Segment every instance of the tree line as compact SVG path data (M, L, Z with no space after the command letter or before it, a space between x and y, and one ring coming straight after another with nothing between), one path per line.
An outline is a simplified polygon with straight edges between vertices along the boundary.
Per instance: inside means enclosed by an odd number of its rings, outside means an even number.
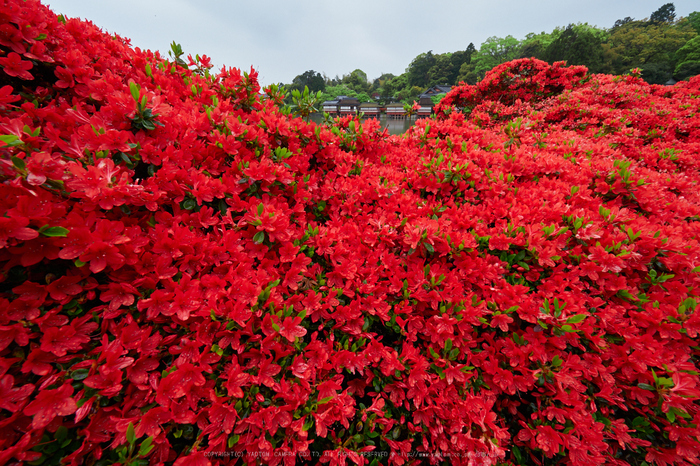
M487 39L477 50L472 42L464 50L439 54L429 51L416 56L401 75L386 73L370 81L365 72L357 69L341 77L329 78L324 74L311 70L295 77L293 81L285 86L289 90L302 90L307 86L311 92L321 92L321 100L332 100L341 95L356 97L362 102L374 101L383 104L395 101L410 102L431 86L440 84L455 85L461 82L475 84L490 70L500 64L514 59L533 57L549 62L565 61L570 65L585 65L591 73L623 74L639 67L643 79L652 84L664 84L672 80L679 81L700 74L700 12L696 11L686 17L676 18L674 3L666 3L648 17L639 21L629 17L617 20L611 28L605 29L581 23L555 28L552 32L530 33L521 41L509 35L503 38L494 36Z

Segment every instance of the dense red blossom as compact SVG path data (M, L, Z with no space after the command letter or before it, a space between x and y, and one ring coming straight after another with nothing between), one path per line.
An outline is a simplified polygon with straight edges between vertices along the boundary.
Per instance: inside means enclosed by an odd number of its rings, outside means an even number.
M672 87L650 86L633 76L590 75L585 68L524 58L498 66L476 86L459 85L437 106L438 118L419 121L404 137L387 136L377 122L345 117L322 126L289 116L279 106L279 95L261 95L256 72L225 68L214 74L207 56L170 60L106 34L88 22L59 17L35 0L8 0L0 13L0 59L7 84L0 88L0 406L0 464L52 460L74 465L146 460L150 464L229 464L236 456L246 463L293 464L297 461L368 465L375 454L382 464L642 464L697 464L700 459L698 356L700 264L699 77Z

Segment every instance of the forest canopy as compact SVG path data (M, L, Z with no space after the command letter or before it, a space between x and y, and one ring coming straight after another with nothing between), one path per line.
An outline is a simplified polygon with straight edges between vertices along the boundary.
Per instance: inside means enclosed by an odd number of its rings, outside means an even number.
M571 24L556 28L550 32L531 33L521 40L509 35L505 37L491 36L477 48L470 42L465 49L441 54L428 51L416 56L400 76L386 73L371 81L362 70L357 69L341 77L330 78L321 72L310 70L298 76L285 87L302 91L306 85L311 92L322 91L322 100L331 100L340 95L356 97L361 101L373 101L383 104L395 101L410 103L431 86L440 85L475 84L484 78L485 74L500 64L519 58L536 58L551 63L564 60L569 65L584 65L590 72L622 75L637 67L641 72L641 76L648 84L663 84L687 79L700 73L700 12L696 11L685 17L677 18L674 3L666 3L641 21L630 17L616 20L612 27L606 29L584 23Z

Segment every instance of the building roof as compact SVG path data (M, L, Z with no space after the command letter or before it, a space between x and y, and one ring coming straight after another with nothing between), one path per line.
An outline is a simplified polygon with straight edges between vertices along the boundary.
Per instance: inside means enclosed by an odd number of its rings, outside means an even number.
M339 96L334 100L324 101L322 105L325 106L350 105L359 105L359 101L357 98L345 96Z
M342 96L338 96L337 99L340 103L344 103L348 104L353 103L359 104L359 100L358 99L354 97Z
M421 94L419 97L429 97L435 95L444 94L448 92L452 89L452 86L448 85L434 85Z

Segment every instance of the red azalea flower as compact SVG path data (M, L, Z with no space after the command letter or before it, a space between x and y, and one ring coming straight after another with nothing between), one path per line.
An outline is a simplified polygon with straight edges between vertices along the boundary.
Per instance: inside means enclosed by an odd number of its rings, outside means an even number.
M178 458L175 462L173 466L211 466L211 461L206 457L204 453L200 452L195 452L186 456Z
M75 275L73 276L63 276L53 281L47 285L46 290L49 294L51 298L57 301L62 301L78 294L83 291L83 287L79 284L83 279L83 277Z
M86 251L79 256L80 260L85 263L90 263L90 269L93 273L97 273L105 269L108 265L114 269L120 268L124 262L124 257L115 246L108 245L100 240L89 245Z
M303 320L299 317L286 317L280 325L279 333L289 341L294 342L297 337L303 337L308 331L300 325L298 324Z
M44 429L56 416L67 416L73 414L77 409L77 405L75 401L71 396L73 392L73 388L70 384L66 383L59 388L51 390L43 390L39 391L37 396L22 412L28 416L33 416L32 425L32 429Z
M19 54L11 51L6 57L0 57L0 64L3 70L7 75L20 78L26 80L33 80L34 78L29 71L33 66L32 62L23 60Z
M24 402L35 389L34 385L30 384L14 387L15 380L12 375L8 374L0 377L0 408L5 409L12 413L16 412L24 406Z
M14 218L0 217L0 248L6 247L10 238L15 238L24 241L30 240L38 237L38 231L27 227L29 224L29 220L24 218Z
M0 88L0 107L11 107L11 103L19 100L22 98L18 95L13 95L13 87L9 85L6 85Z

